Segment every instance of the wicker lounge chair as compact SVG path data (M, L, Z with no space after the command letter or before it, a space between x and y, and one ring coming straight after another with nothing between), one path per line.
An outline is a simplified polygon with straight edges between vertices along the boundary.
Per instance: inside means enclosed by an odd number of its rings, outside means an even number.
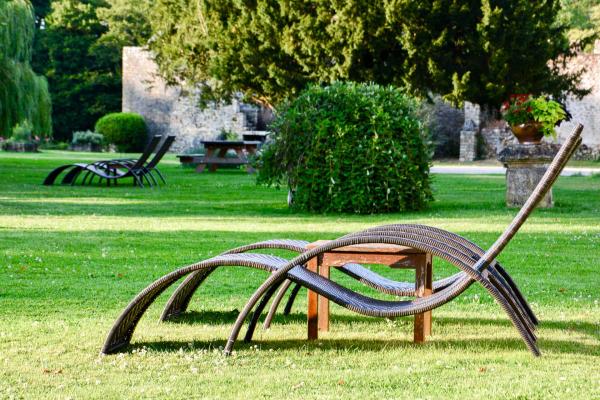
M490 248L479 258L463 259L452 245L421 234L415 234L389 230L385 227L373 229L372 233L354 235L334 241L301 254L269 277L254 294L239 315L223 352L230 354L244 322L251 310L255 307L259 300L287 278L296 280L290 276L293 272L302 276L308 287L338 304L363 315L386 317L405 316L432 310L449 302L459 295L475 281L480 283L499 304L507 314L528 348L536 356L540 355L532 321L519 309L517 297L507 291L498 275L493 272L497 265L496 258L515 235L554 183L570 158L581 142L582 125L578 124L562 146L544 175L527 201L508 227ZM310 259L332 249L362 243L385 243L409 246L430 252L435 255L450 262L465 273L465 277L459 279L447 287L427 297L409 301L383 301L363 296L309 271L300 267Z
M116 321L105 342L102 353L110 353L116 351L128 344L137 323L145 311L158 295L182 277L198 271L210 271L219 266L243 266L259 268L272 272L271 276L260 286L239 315L226 346L225 353L230 353L245 320L257 304L245 338L250 339L258 318L270 298L286 279L306 287L351 310L364 315L386 317L413 315L434 309L456 298L474 282L479 282L501 306L519 332L524 342L534 355L539 355L534 331L537 320L510 278L494 259L509 242L559 175L562 169L580 142L582 126L579 125L564 144L533 193L511 224L489 250L485 252L459 236L437 229L414 225L393 225L380 227L344 237L303 253L290 261L278 257L256 254L225 254L175 271L152 283L133 300ZM449 279L430 296L410 301L384 301L371 298L357 293L302 267L307 261L328 250L363 243L385 243L412 247L428 252L449 262L463 271Z
M104 179L109 186L112 182L116 184L119 179L131 177L134 184L140 187L144 187L144 178L148 185L158 184L151 171L156 171L164 183L164 179L156 167L157 164L168 150L174 140L175 136L169 136L161 143L161 136L154 136L146 147L141 156L137 159L118 159L98 161L90 164L78 163L64 165L56 168L48 174L43 183L45 185L52 185L63 172L67 172L60 183L75 185L80 175L84 174L81 185L90 184L96 176L100 182ZM154 151L156 151L154 156L148 163L147 161Z
M384 277L359 264L351 263L337 269L359 281L365 285L383 293L399 296L415 296L415 285L411 282L399 282ZM198 271L189 275L173 293L162 313L161 320L165 320L185 312L192 296L211 272ZM476 257L483 255L484 251L472 243L457 235L434 228L420 225L391 225L366 230L361 234L371 234L378 233L382 230L402 231L403 230L414 233L421 233L426 230L435 237L443 238L457 246L462 248L469 256ZM519 298L519 303L532 320L537 324L537 319L518 288L506 271L498 263L495 273L505 281L508 288L515 293L515 297ZM283 298L293 282L286 280L274 298L268 314L264 322L264 329L269 328L272 320ZM239 253L251 250L270 248L279 241L265 241L231 250L223 254ZM435 292L448 286L464 275L463 273L458 273L452 276L433 282L433 291ZM298 292L302 286L297 283L291 291L284 309L284 316L289 314ZM294 245L285 248L297 252L304 252L308 243L303 241L293 241Z

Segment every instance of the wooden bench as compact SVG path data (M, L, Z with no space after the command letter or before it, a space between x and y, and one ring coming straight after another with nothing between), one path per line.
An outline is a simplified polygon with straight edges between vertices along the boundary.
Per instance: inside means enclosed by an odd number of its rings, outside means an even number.
M179 154L175 156L180 159L179 160L182 166L195 166L201 162L203 158L203 154Z

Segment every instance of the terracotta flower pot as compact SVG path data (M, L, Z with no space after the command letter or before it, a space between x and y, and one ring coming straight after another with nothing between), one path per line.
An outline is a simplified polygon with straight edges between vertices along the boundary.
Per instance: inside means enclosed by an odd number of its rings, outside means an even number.
M538 122L529 122L522 124L516 125L512 125L511 129L513 133L517 139L521 144L540 144L542 139L544 135L541 131L542 124Z

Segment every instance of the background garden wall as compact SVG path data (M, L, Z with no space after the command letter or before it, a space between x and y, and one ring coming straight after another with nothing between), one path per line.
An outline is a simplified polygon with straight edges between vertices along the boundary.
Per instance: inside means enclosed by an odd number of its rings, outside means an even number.
M149 52L139 47L123 47L123 86L122 107L123 111L140 113L147 122L150 135L174 134L178 137L171 151L182 152L199 148L201 140L214 139L223 131L231 131L240 134L251 131L263 131L272 117L270 110L235 101L232 105L215 105L202 110L198 107L197 96L184 94L181 88L167 85L157 72L157 67ZM433 104L428 104L421 110L427 126L432 134L436 157L458 157L459 137L464 118L462 111L448 105L436 97Z
M583 133L583 145L579 152L580 157L587 156L587 158L596 158L600 157L600 40L596 42L594 52L590 54L581 54L572 62L568 66L569 69L579 69L583 66L587 70L582 79L582 87L592 88L592 92L587 96L580 100L572 98L567 99L567 108L571 113L573 117L571 122L564 123L558 128L559 138L565 138L572 129L574 123L579 122L585 126Z
M262 112L256 107L235 101L230 105L217 105L209 107L203 110L198 107L198 95L184 93L180 87L167 86L163 79L157 73L157 67L150 53L139 47L123 47L123 86L122 107L123 111L140 113L147 122L150 135L156 135L175 134L177 138L171 150L177 152L186 151L200 147L200 140L217 138L223 131L229 131L241 134L250 130L255 130L262 117Z

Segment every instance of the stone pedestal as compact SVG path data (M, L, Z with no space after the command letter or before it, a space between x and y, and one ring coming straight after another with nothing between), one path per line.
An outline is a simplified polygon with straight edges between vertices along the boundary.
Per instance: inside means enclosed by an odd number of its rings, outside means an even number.
M506 166L506 203L508 207L521 207L529 197L541 179L550 163L558 151L558 148L549 144L531 145L517 144L511 144L504 148L499 154L498 159ZM540 203L538 207L549 208L553 207L553 203L552 190L550 190Z

